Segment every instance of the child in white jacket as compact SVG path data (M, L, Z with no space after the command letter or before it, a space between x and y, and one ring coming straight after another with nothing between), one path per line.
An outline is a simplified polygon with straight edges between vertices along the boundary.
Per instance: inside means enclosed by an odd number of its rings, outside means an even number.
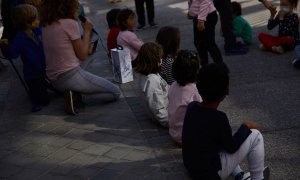
M144 44L141 48L139 52L136 60L138 65L134 68L137 73L137 82L141 90L144 94L148 107L155 121L156 121L164 127L168 127L168 96L167 98L169 86L167 83L159 74L161 67L163 51L160 45L156 43L150 42Z

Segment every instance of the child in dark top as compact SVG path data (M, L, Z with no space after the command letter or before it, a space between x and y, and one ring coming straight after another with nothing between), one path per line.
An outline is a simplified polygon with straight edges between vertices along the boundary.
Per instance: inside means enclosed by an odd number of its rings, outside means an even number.
M270 11L271 15L270 19L269 19L267 27L270 30L274 28L278 25L279 27L279 31L278 36L271 35L264 33L260 33L258 37L261 43L260 48L263 50L270 50L275 53L281 54L285 51L291 49L296 45L300 44L299 28L299 24L298 15L292 11L297 8L297 6L298 0L280 0L280 10L276 16L275 15L274 11Z
M9 45L9 58L16 58L20 56L23 62L23 72L25 81L29 88L30 93L30 97L33 105L31 109L32 112L38 111L43 108L41 107L49 104L47 89L47 83L45 79L46 78L45 69L45 59L41 37L41 28L39 28L38 13L37 9L33 6L28 4L21 4L16 7L13 14L13 18L14 22L19 30Z
M111 59L111 49L116 48L117 46L117 38L120 31L120 29L117 24L117 16L120 11L120 9L111 9L106 15L106 19L108 24L109 30L109 32L107 38L107 43L108 55Z
M232 174L237 179L243 179L245 175L238 165L247 157L250 172L252 180L260 180L269 178L264 173L264 141L262 135L257 129L257 125L253 122L244 122L233 136L229 121L225 113L217 109L219 105L228 94L229 88L229 72L225 64L221 63L213 63L203 66L200 70L197 79L197 88L203 100L201 103L194 101L188 105L184 120L182 136L182 147L183 161L185 166L193 177L197 179L206 180L225 179Z
M172 65L176 56L176 54L180 46L180 32L179 28L170 26L164 26L159 30L157 35L156 38L156 42L162 46L163 50L163 54L162 63L161 67L162 69L160 73L161 77L170 85L175 81L172 75Z
M233 20L232 23L234 35L237 37L240 37L245 45L250 45L252 42L253 31L252 28L248 22L241 16L242 14L242 8L240 3L236 2L232 2L231 4L232 8L232 16Z

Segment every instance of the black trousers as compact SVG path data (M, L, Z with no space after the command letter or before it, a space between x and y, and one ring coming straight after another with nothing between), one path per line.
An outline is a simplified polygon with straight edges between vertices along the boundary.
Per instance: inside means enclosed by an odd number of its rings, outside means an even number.
M135 0L135 5L138 19L138 23L141 25L145 25L145 14L144 5L146 2L146 7L147 13L148 23L150 23L154 21L154 0Z
M232 25L232 15L231 4L231 0L214 0L214 4L216 8L219 13L221 22L221 27L224 37L224 41L225 41L224 45L224 49L227 50L229 50L235 47L236 45L236 38L233 32Z
M201 31L198 30L197 27L198 20L196 18L194 19L193 20L194 43L195 46L199 54L199 56L201 60L201 65L204 65L208 63L208 51L214 62L222 62L223 60L221 53L215 41L215 27L217 23L218 17L216 11L213 12L209 14L208 14L207 18L205 22L205 30Z
M45 79L36 79L32 80L26 80L26 84L28 85L29 90L30 98L33 104L46 105L50 104L49 103L49 99L47 90L48 84Z

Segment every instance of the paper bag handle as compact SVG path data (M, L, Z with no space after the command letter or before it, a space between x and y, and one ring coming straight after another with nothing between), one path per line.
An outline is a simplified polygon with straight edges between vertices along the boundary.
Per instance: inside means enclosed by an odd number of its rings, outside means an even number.
M116 49L117 47L117 50L123 50L124 49L121 45L117 45Z

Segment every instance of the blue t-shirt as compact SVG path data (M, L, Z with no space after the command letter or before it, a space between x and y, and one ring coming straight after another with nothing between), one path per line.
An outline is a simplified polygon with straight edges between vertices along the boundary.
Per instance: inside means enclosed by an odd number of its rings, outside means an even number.
M46 67L45 62L45 58L42 41L41 40L41 28L36 28L34 29L33 30L33 34L36 40L36 41L29 37L25 32L19 31L14 38L11 44L10 45L10 54L11 58L16 58L20 56L23 62L23 67L24 79L26 80L30 80L44 78L46 77L45 70Z

